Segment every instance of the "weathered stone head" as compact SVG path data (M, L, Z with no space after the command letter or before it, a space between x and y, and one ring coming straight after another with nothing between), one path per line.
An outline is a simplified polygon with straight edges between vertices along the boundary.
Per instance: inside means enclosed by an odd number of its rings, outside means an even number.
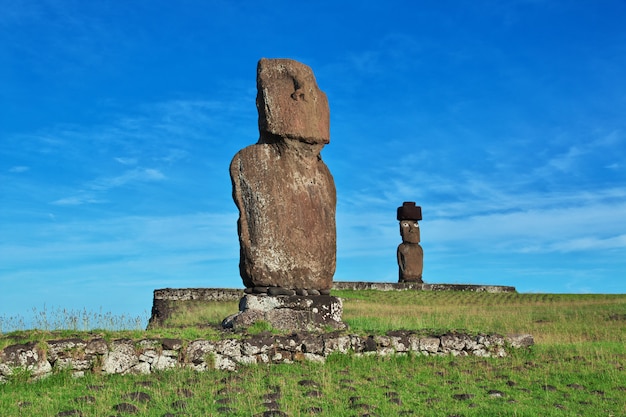
M420 206L416 206L415 202L404 202L402 206L397 209L397 218L400 222L400 233L404 243L420 243L420 231L418 221L422 219L421 208Z
M278 138L291 139L311 144L328 144L330 140L329 125L329 108L326 95L318 87L311 68L299 62L288 59L260 59L257 68L257 106L259 117L260 143L271 143Z

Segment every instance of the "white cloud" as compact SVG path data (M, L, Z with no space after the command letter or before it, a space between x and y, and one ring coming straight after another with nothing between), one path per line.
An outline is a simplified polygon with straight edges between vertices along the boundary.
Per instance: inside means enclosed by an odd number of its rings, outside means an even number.
M27 171L31 168L27 166L14 166L9 169L9 172L14 173L22 173Z
M98 191L105 191L113 188L125 186L130 183L141 182L146 182L161 181L166 178L164 174L157 169L149 168L136 168L138 169L129 170L118 176L114 177L106 177L98 179L90 183L89 188Z
M549 249L550 251L567 252L595 250L603 250L626 249L626 234L622 234L617 236L613 236L606 238L601 238L593 236L579 238L575 238L570 240L565 240L552 244Z
M119 163L123 165L135 165L137 164L137 160L136 158L132 158L116 157L115 160Z

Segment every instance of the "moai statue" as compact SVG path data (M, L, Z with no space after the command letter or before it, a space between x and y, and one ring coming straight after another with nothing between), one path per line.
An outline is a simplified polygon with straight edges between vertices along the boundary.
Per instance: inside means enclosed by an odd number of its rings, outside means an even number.
M257 143L241 150L234 157L230 166L230 174L233 186L233 198L239 210L238 228L240 247L240 274L248 292L261 293L265 289L271 294L276 295L329 293L336 265L336 227L335 223L336 193L334 182L330 172L320 157L321 148L330 141L329 124L329 108L326 95L319 89L312 71L307 65L288 59L260 59L257 69L257 103L260 137Z
M341 299L330 295L336 263L336 226L335 222L336 192L333 179L319 152L329 141L329 109L326 96L318 87L312 71L308 66L289 59L260 59L257 69L257 102L260 137L257 143L241 150L234 157L230 166L230 174L233 186L233 198L239 210L238 228L240 247L240 274L247 289L239 304L239 312L224 319L222 326L226 328L246 328L259 321L270 323L275 329L295 331L320 331L328 328L343 329L347 327L341 320L343 308Z
M420 244L420 231L418 221L422 219L421 206L416 206L416 202L404 202L402 206L397 208L397 219L400 223L400 232L402 239L402 243L398 246L397 253L397 257L399 268L399 282L409 282L422 283L423 259L423 250Z

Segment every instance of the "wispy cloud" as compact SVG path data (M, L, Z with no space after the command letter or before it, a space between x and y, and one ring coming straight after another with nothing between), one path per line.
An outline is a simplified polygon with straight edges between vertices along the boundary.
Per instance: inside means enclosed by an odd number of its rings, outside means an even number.
M73 206L85 204L101 204L109 202L105 194L110 190L135 184L140 185L141 183L156 182L160 182L166 180L165 175L157 169L147 168L137 168L125 172L121 175L112 177L103 177L89 182L73 196L58 199L52 202L53 205L64 206Z
M233 102L202 100L179 100L142 105L123 115L110 115L109 123L89 126L70 125L54 126L42 131L10 137L6 145L13 158L30 160L37 168L28 180L45 189L52 205L68 207L91 204L105 204L121 197L113 197L110 193L116 190L128 190L150 184L159 185L166 194L176 194L184 201L185 193L197 187L191 185L199 178L194 171L202 169L208 177L215 178L218 172L220 181L207 182L207 194L211 193L211 187L228 188L227 165L239 146L228 139L231 135L251 138L248 143L255 143L255 135L242 133L256 130L256 120L252 119L246 125L238 122L247 116L248 111L243 112L239 101L233 98ZM15 183L13 192L18 193L21 186L24 194L15 199L33 199L27 184ZM25 172L31 167L16 165L9 169L12 174ZM45 176L41 175L49 165L50 169ZM222 158L222 165L213 162ZM168 185L168 180L173 180L176 184Z
M109 200L96 198L94 194L90 193L81 192L80 194L75 196L62 198L51 202L51 204L59 206L76 206L86 204L100 204L107 203Z
M88 219L70 222L41 224L15 224L7 227L7 232L21 230L25 232L21 238L17 237L11 241L1 241L0 248L3 268L16 271L52 270L70 265L92 264L93 266L132 263L136 269L140 269L146 273L159 270L165 264L172 266L206 262L210 260L232 260L238 258L238 247L236 229L236 211L219 213L201 213L185 215L156 217L146 216L130 216L101 219Z
M119 163L123 165L136 165L137 163L137 158L119 157L115 157L114 159Z
M89 188L95 191L105 191L112 188L121 187L131 183L152 182L165 180L165 175L157 169L149 168L139 168L131 170L125 172L121 175L112 177L104 177L95 180L88 185Z

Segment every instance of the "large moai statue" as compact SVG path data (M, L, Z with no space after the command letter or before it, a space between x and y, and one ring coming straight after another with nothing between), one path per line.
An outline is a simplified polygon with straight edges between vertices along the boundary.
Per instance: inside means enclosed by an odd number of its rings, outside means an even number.
M330 290L336 264L336 234L335 219L336 193L333 178L320 156L321 148L330 141L329 126L329 108L326 96L318 87L312 71L308 66L289 59L260 59L257 69L257 103L260 137L257 143L240 150L231 162L230 173L233 186L233 198L239 210L238 228L240 245L240 274L246 287L280 287L288 289Z
M399 267L399 282L409 282L422 283L423 261L423 250L420 244L420 231L418 221L422 219L421 206L416 206L416 202L404 202L402 206L397 208L397 219L400 223L400 232L402 239L402 243L398 246L397 253L397 259Z
M334 182L329 170L321 159L320 150L330 141L329 126L329 108L326 95L319 89L312 71L307 65L288 59L260 59L257 68L257 105L260 136L258 142L239 151L232 160L230 167L234 201L239 210L238 229L240 248L240 272L247 294L240 302L240 313L224 320L224 327L244 327L257 320L269 321L277 328L321 328L329 325L334 328L346 327L341 321L342 301L329 295L336 266L336 227L335 223L336 193Z

